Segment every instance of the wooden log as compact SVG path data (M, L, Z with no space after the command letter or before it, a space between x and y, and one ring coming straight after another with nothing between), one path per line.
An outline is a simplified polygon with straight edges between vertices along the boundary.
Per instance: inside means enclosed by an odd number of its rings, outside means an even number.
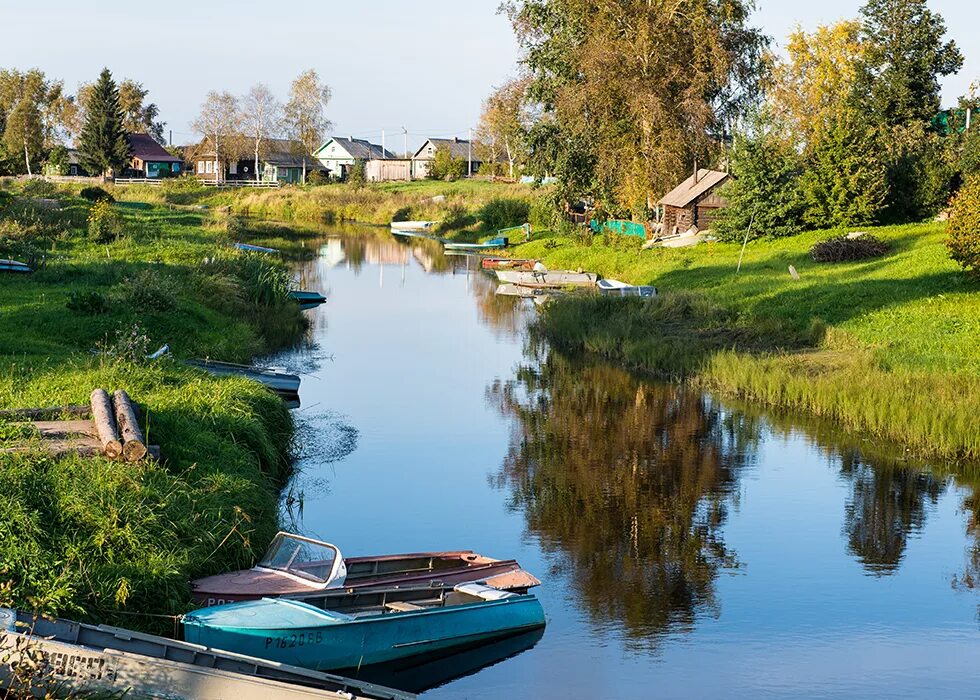
M127 393L123 390L116 390L113 395L113 403L115 408L116 418L123 440L123 457L126 461L135 462L145 457L147 453L147 447L137 421L134 406Z
M102 454L111 459L119 459L123 453L123 445L117 425L111 400L107 392L102 389L94 389L90 398L93 421L96 427L97 435L102 447Z

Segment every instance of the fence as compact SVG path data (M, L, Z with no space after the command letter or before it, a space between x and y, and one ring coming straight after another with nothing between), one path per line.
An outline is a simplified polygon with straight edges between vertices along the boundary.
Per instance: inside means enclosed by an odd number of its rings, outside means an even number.
M259 188L277 188L281 187L281 183L276 180L227 180L223 181L213 180L201 180L202 185L219 188L240 188L244 187Z
M144 184L155 186L163 185L164 179L156 178L115 178L114 184L119 185Z

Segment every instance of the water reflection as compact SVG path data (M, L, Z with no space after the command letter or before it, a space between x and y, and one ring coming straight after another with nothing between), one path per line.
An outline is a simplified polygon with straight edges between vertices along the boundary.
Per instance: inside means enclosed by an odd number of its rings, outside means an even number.
M515 418L513 442L503 468L502 481L510 489L512 507L523 510L527 525L553 554L596 620L620 623L632 638L654 645L663 633L693 625L700 615L718 613L714 582L720 570L737 567L738 559L721 537L721 527L737 497L736 484L758 437L757 422L725 414L702 395L677 386L641 382L621 371L605 366L577 365L553 352L538 367L522 367L515 382L494 384L490 392L503 412Z

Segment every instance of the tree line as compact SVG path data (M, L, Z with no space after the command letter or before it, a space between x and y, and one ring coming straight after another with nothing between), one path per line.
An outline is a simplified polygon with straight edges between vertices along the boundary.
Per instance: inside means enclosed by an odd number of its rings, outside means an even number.
M966 109L980 106L979 86L960 100L957 110L941 111L940 80L959 71L964 59L956 43L947 39L944 19L923 0L867 0L858 17L809 32L797 30L788 38L784 57L777 55L771 39L750 23L752 0L676 0L669 3L643 0L513 0L504 4L523 51L520 76L499 88L485 101L478 134L483 158L505 162L508 171L557 178L556 197L560 206L585 199L599 215L652 220L658 199L690 174L695 164L730 170L735 177L724 193L731 203L718 226L721 236L743 235L749 224L760 235L786 235L810 228L921 220L942 210L967 177L980 171L980 129L965 129Z

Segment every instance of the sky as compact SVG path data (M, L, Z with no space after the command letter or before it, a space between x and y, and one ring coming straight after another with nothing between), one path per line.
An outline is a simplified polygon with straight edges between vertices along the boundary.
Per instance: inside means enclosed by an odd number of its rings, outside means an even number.
M85 4L76 0L0 0L0 26L6 27L0 45L0 68L40 68L72 90L95 79L104 65L119 79L128 77L144 83L178 145L198 140L191 125L209 89L244 94L254 83L263 82L285 101L291 80L311 66L332 89L333 96L327 111L336 135L367 138L380 144L384 130L386 147L401 152L407 139L409 149L419 145L428 137L464 137L477 123L482 99L515 72L519 52L508 21L495 10L501 0L279 0L170 0L164 3L100 0ZM944 103L952 105L980 75L980 3L975 0L930 0L930 6L944 15L950 35L966 55L966 64L960 74L944 81ZM821 0L814 2L759 0L754 22L780 43L797 24L806 29L856 15L862 0Z

